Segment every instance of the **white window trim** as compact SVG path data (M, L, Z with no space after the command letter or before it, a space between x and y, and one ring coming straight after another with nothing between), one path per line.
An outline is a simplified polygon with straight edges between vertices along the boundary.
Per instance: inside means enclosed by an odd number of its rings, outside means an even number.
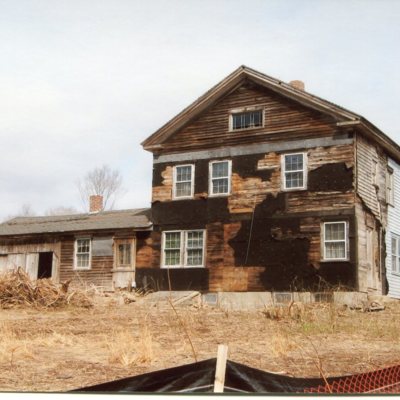
M321 240L323 252L322 251L323 257L322 261L349 261L349 246L348 237L349 239L348 230L348 221L342 221L331 221L323 222L322 227L322 235ZM325 237L325 226L327 225L338 224L340 223L345 224L345 230L344 228L345 237L343 241L343 239L339 240L329 240L329 242L343 242L344 240L345 246L345 257L343 258L327 258L326 254Z
M190 229L186 230L180 230L162 231L162 247L161 268L170 269L193 268L205 268L205 260L206 256L205 252L206 248L205 243L206 245L206 230L202 229ZM203 245L202 249L203 255L202 260L203 258L203 265L187 265L187 232L203 232ZM180 265L165 265L165 243L166 233L180 233Z
M129 269L131 269L129 270L135 269L136 263L136 239L134 238L114 238L114 269L118 270ZM119 251L118 246L121 244L131 244L131 264L129 265L119 265L118 260Z
M240 108L236 109L233 109L229 111L229 132L233 132L244 131L263 128L265 125L265 109L264 107L256 106L249 106L247 107ZM233 129L233 115L236 114L248 112L252 112L255 111L262 111L262 124L259 126L249 127L247 128Z
M194 197L194 179L195 165L193 164L183 164L181 165L177 165L173 167L173 184L172 199L175 200L186 199L190 199ZM187 167L190 166L191 168L191 194L188 196L176 196L176 191L177 175L177 168L180 167Z
M232 169L232 160L215 160L209 162L209 190L208 192L210 197L218 197L229 196L231 193L231 189ZM226 193L213 193L213 184L212 186L213 179L223 179L221 178L213 178L212 175L212 165L217 163L221 163L223 162L227 162L228 164L228 177L227 175L228 181L228 192Z
M281 154L281 189L284 191L292 191L305 190L307 189L308 177L308 166L307 153L305 152L296 152L292 153L285 153ZM301 154L304 155L303 156L303 168L302 170L294 171L286 171L285 168L285 156L297 155ZM303 173L303 186L299 187L291 188L287 188L286 185L286 172L290 173L291 172L299 172L302 171Z
M400 276L400 256L397 254L394 254L393 253L393 248L392 243L390 243L391 247L390 255L391 271L392 275ZM397 247L396 249L398 254L398 247L399 245L400 247L400 236L391 232L391 237L390 235L391 242L394 238L397 242ZM393 264L392 261L393 255L395 255L398 264L396 270L393 268Z
M83 237L76 237L74 243L74 264L73 269L75 270L79 270L83 271L86 270L90 270L92 265L92 238L87 236ZM88 267L81 267L77 266L77 241L80 240L89 240L89 263Z

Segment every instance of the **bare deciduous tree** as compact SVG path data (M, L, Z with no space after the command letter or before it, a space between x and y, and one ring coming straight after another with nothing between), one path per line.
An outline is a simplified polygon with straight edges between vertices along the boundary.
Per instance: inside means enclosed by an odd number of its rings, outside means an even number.
M107 165L102 165L104 166L95 168L87 173L84 178L77 181L77 187L85 210L89 210L89 197L92 195L99 195L103 196L103 210L109 209L113 209L115 202L119 196L123 195L122 180L122 176L118 170L113 170Z

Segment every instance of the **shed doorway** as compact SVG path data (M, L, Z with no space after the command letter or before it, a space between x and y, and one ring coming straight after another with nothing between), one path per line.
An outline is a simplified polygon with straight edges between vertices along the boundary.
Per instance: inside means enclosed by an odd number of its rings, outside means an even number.
M37 277L38 279L51 278L52 274L53 254L53 252L43 252L39 253L38 271L38 275Z

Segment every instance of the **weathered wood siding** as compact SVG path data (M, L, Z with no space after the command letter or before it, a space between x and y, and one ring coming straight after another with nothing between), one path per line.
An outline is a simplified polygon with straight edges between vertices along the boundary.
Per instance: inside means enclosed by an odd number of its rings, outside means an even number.
M11 239L4 239L0 240L0 273L12 268L22 267L29 275L32 279L36 279L38 272L38 254L45 252L54 252L53 261L52 278L55 282L59 282L59 267L60 251L61 247L58 238L54 237L40 235L36 237L27 237Z
M384 240L383 236L387 223L386 182L387 157L378 146L357 133L356 140L356 179L357 196L355 204L356 206L358 246L358 285L360 291L367 291L371 292L382 293L384 285L383 280L385 267L383 254L384 250L382 247Z
M393 206L389 205L388 208L388 221L386 233L386 273L388 284L388 295L391 297L400 299L400 275L393 271L392 264L392 242L391 244L392 235L396 235L400 237L400 164L389 158L388 165L393 169L394 187L394 202Z
M61 244L60 277L61 281L72 280L73 285L91 285L100 286L108 288L112 288L112 280L113 258L112 256L102 257L96 257L92 256L91 268L88 270L74 270L74 250L75 236L66 236L62 238Z
M292 140L296 138L330 135L337 131L333 118L311 110L272 92L250 84L242 86L226 96L197 119L193 121L163 144L163 151L183 151L194 149L254 143L265 141L265 135L269 136L269 140ZM264 107L265 115L265 127L248 130L229 132L229 114L231 110L250 106Z
M220 159L232 159L232 181L231 195L224 197L208 197L208 165L215 158L194 160L190 153L185 153L188 159L181 158L179 162L159 162L154 166L152 211L155 233L159 235L165 230L206 229L207 237L205 270L198 274L198 283L190 281L191 288L214 291L240 291L320 289L339 284L351 288L356 287L356 252L354 208L355 193L354 188L354 143L329 146L310 147L306 148L308 185L308 190L282 191L281 156L289 151L251 154ZM329 262L321 261L321 227L324 221L348 221L350 237L350 257L349 261ZM172 176L173 166L190 162L195 165L194 199L182 200L172 200ZM143 270L143 275L148 274L153 281L160 279L165 283L165 271L153 263L154 268L159 268L159 276L155 271ZM181 281L180 287L191 272L173 269L173 278Z
M386 206L386 180L387 160L385 155L377 146L358 134L356 137L357 182L357 193L365 205L376 217L384 225L386 225L386 217L387 213Z

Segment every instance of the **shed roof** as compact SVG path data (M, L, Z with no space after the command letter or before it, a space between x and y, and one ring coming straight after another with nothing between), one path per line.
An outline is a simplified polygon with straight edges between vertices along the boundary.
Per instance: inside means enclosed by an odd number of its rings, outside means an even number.
M53 216L25 217L17 217L0 224L0 236L25 235L32 234L55 233L115 229L149 230L152 225L150 218L150 209L145 208L139 209L132 209L80 214Z

